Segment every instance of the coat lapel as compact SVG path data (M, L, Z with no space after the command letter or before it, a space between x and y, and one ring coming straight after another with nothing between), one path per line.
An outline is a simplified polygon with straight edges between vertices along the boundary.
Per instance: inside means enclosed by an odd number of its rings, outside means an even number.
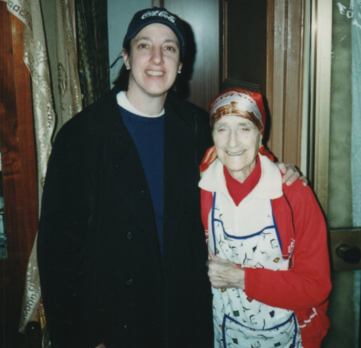
M191 138L195 137L189 126L185 124L178 114L176 110L166 104L165 131L164 168L164 243L164 257L166 261L170 258L174 245L179 223L183 209L185 194L187 190L188 180L188 175L191 156L190 151L195 154L195 150L191 148L190 144L192 144Z
M124 199L135 216L137 216L137 220L144 230L147 238L161 269L161 255L151 197L147 182L139 156L135 145L131 137L122 120L117 103L111 110L113 121L111 130L109 130L109 136L106 137L106 152L109 156L108 167L110 174L110 178L113 178L115 189L119 190L120 199Z
M115 97L111 107L108 111L113 120L106 139L106 151L110 157L108 169L114 179L114 184L120 195L127 203L132 212L138 217L138 221L145 231L150 245L159 264L159 269L162 269L162 260L150 192L138 152L133 141L120 116ZM184 207L184 201L189 179L189 166L192 159L196 155L194 139L195 135L190 124L186 124L171 103L166 104L164 147L164 248L163 253L165 262L170 258L174 244L180 220Z

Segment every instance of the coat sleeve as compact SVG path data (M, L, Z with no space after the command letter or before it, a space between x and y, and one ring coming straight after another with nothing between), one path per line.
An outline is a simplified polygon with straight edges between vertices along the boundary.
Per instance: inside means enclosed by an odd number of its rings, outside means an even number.
M279 199L272 205L277 226L284 229L284 219L291 218L287 228L292 228L293 222L295 233L295 243L292 269L285 271L274 271L263 269L256 269L246 268L245 275L245 292L251 297L259 301L272 306L293 310L317 307L326 301L331 288L326 224L322 212L314 195L309 187L303 187L299 181L289 187L284 184L284 191L286 199Z
M75 341L81 320L82 295L84 266L84 245L87 233L87 221L91 219L92 201L90 186L91 179L87 168L89 160L79 144L79 132L71 130L71 126L65 125L58 135L50 157L43 195L38 237L38 260L41 288L45 312L52 347L74 347L78 345Z
M197 141L196 145L197 149L197 157L198 164L200 164L204 155L209 147L213 145L208 112L194 104L176 96L172 93L169 93L165 104L165 108L170 107L183 118L187 119L187 122L190 122L193 129L196 133Z
M209 121L209 117L206 111L195 106L193 113L194 113L195 123L198 139L198 163L200 164L206 152L213 144L210 127Z

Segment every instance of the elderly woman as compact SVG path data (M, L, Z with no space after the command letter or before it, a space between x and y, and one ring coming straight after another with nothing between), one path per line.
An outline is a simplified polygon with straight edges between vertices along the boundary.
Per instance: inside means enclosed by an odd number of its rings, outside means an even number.
M265 123L265 115L262 97L259 93L235 87L222 93L210 105L211 127L215 146L208 151L201 167L203 174L199 185L202 190L202 217L208 239L209 252L208 271L213 293L213 309L215 340L215 347L300 347L309 348L318 347L329 326L329 322L326 313L330 288L329 262L325 222L320 208L310 188L303 186L300 180L290 187L282 183L282 175L275 165L267 156L263 155L262 139Z

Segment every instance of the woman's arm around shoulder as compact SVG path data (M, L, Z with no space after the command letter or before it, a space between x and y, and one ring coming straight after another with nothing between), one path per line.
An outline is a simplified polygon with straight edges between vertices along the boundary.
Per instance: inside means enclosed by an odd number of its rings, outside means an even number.
M304 186L300 181L296 181L291 187L283 184L284 196L272 201L273 212L282 242L287 243L287 247L292 248L292 241L284 239L290 229L294 229L294 246L291 269L287 271L280 271L276 272L264 269L245 269L245 290L248 295L260 301L273 306L290 309L300 309L316 307L327 300L331 288L330 275L329 256L327 242L327 230L324 216L315 196L310 187Z

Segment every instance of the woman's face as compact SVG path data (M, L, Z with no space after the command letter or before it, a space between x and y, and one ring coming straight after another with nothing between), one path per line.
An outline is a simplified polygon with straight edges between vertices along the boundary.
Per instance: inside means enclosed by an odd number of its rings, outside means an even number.
M136 98L144 98L165 96L174 83L178 71L182 66L180 59L180 49L178 39L172 30L168 27L162 24L155 23L147 26L140 31L131 41L131 56L125 52L123 53L124 63L130 67L129 87L127 93Z
M228 170L231 176L240 182L243 182L254 169L259 148L261 146L262 138L261 133L254 123L245 118L237 116L223 116L215 123L212 134L218 157Z

